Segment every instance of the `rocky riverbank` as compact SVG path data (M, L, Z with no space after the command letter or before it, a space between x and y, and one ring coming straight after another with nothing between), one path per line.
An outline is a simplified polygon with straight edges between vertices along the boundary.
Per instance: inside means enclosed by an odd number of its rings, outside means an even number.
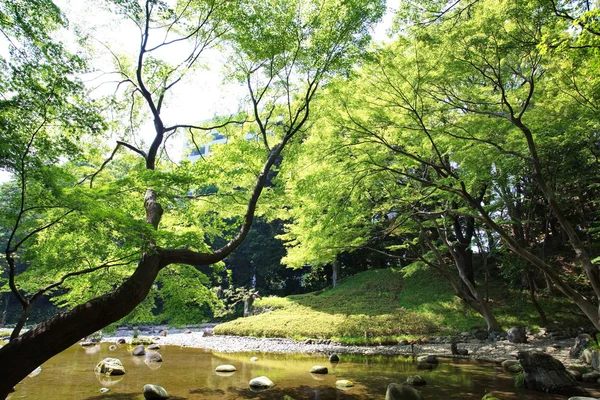
M582 366L581 360L569 358L569 351L575 342L575 338L558 339L530 336L527 343L511 343L503 337L493 340L481 340L467 336L457 337L457 348L468 350L468 355L452 355L449 341L442 338L432 338L416 344L403 344L380 346L349 346L327 340L315 340L295 341L290 339L272 338L263 338L232 336L217 336L211 334L211 326L204 326L185 330L165 327L152 327L139 330L139 336L151 337L157 344L197 348L203 348L219 352L264 352L268 353L347 354L382 355L412 355L432 354L442 357L470 358L478 360L497 361L514 358L517 352L521 350L532 351L542 351L550 354L567 366ZM125 338L129 343L133 336L133 330L119 330L109 336L104 336L102 341L115 342L120 338Z

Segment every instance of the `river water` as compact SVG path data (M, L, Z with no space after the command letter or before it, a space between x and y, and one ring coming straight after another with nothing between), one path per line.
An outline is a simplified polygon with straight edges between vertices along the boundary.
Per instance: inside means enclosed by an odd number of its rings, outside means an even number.
M515 391L512 376L494 364L462 360L441 359L438 367L431 371L418 370L411 357L387 356L361 356L341 355L339 364L330 364L326 355L247 353L218 353L199 349L165 346L159 351L163 358L163 363L146 363L145 358L131 356L131 346L123 345L111 352L106 342L92 347L73 346L42 365L39 374L27 378L17 386L10 399L63 400L143 400L142 387L149 383L164 386L172 400L187 399L274 399L281 400L286 394L296 400L363 399L383 399L389 382L403 383L409 375L420 374L428 383L420 388L426 400L443 399L481 399L486 392L498 391L502 399L566 399L566 396L552 396L522 389ZM107 377L95 374L93 370L96 364L106 357L120 358L127 374L117 377ZM257 393L249 389L248 383L251 378L265 375L277 385L273 388ZM217 374L214 369L221 364L233 364L238 371L231 374ZM328 375L313 375L308 372L314 365L323 365L329 368ZM349 389L337 389L335 383L339 379L349 379L356 385ZM108 388L110 392L102 393L100 388ZM250 357L258 357L258 361L251 362Z

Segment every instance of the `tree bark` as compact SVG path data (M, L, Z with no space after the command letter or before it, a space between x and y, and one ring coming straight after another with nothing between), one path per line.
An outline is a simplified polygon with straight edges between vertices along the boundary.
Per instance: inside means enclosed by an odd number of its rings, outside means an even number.
M334 289L337 285L339 279L340 273L340 263L338 257L336 256L332 263L332 281Z
M532 273L528 272L527 275L530 297L533 304L537 311L540 316L540 326L544 327L548 326L547 318L545 313L541 307L535 295L535 284Z

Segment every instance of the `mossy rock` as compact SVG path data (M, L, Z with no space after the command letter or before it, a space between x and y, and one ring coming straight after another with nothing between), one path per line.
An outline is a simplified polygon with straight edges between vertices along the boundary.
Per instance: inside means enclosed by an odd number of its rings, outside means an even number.
M93 371L109 376L122 375L126 373L122 363L119 359L113 358L106 358L99 362Z
M151 338L142 336L137 338L132 339L131 344L132 345L134 346L141 345L147 346L155 343Z

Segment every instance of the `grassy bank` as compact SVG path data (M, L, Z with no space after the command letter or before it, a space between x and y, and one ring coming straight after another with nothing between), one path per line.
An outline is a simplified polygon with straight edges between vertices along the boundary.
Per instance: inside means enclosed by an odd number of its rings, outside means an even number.
M484 320L461 302L454 294L449 284L436 273L416 264L404 269L387 269L367 271L348 278L335 289L283 298L273 297L264 298L255 302L255 307L271 310L262 314L225 323L215 327L215 333L262 337L285 337L297 339L311 338L332 339L347 343L388 343L402 339L433 335L448 335L477 328L486 328ZM539 327L539 318L526 293L508 290L497 281L489 291L491 307L500 323L506 328L513 326L527 326L535 329ZM550 320L566 326L587 326L586 321L577 308L562 298L541 296L539 300Z

